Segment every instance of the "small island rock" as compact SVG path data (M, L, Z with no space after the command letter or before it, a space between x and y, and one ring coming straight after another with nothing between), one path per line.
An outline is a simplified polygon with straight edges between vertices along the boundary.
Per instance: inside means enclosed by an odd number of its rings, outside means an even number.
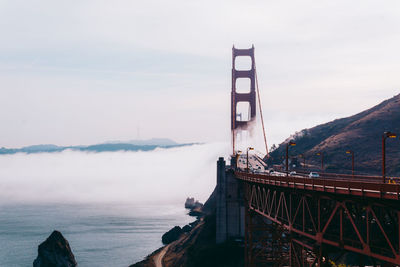
M59 231L54 231L44 242L39 245L38 250L38 254L37 258L33 261L33 267L76 267L77 263L72 252L68 242Z
M202 208L203 206L203 204L193 198L190 198L188 197L185 202L185 208L193 210L194 209L198 208Z

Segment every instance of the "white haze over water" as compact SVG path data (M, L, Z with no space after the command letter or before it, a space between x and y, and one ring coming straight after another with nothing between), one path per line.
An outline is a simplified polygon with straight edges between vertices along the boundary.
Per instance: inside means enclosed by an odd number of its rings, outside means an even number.
M58 153L47 153L29 154L21 153L0 156L0 200L1 204L14 203L24 204L61 203L125 203L130 204L183 203L186 197L192 196L202 201L206 200L216 185L216 162L219 156L229 156L229 144L215 143L180 147L143 152L110 152L92 153L72 151L65 151Z
M98 153L73 151L50 153L0 155L0 266L32 266L32 261L37 257L37 246L47 238L54 229L61 231L70 244L79 266L83 267L100 266L127 266L142 259L161 245L161 235L176 225L183 226L195 219L188 216L183 204L187 196L192 196L202 201L206 200L216 185L216 162L218 157L228 155L229 145L221 143L204 144L142 152L102 152Z

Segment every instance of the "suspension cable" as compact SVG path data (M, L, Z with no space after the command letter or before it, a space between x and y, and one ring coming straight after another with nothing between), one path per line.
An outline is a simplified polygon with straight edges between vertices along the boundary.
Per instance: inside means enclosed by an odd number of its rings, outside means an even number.
M265 144L266 152L266 157L269 158L269 154L268 149L266 135L264 124L262 109L260 97L259 87L258 82L258 78L257 76L256 65L254 61L255 75L256 85L258 100L259 107L261 119L263 134Z

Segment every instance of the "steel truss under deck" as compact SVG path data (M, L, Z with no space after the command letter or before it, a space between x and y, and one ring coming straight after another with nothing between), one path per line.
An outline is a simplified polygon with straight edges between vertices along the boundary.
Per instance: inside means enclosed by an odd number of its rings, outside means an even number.
M237 176L243 183L246 205L246 262L247 266L322 266L327 265L329 260L335 261L341 256L347 253L357 265L362 266L367 262L374 265L384 263L389 266L400 265L400 204L398 200L360 196L348 195L280 186L257 182L242 174Z

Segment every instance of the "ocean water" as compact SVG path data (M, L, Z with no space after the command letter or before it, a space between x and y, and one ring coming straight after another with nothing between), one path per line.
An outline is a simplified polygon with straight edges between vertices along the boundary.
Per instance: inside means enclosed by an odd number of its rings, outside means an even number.
M33 205L20 204L16 205L0 205L0 267L16 267L31 266L37 255L37 246L50 235L53 230L59 230L69 242L79 267L108 266L127 266L141 260L147 255L162 245L161 240L162 234L177 224L181 226L195 220L187 215L182 203L178 205L139 205L117 204L75 204Z
M80 267L112 267L127 266L141 260L150 253L161 246L161 235L176 225L183 226L193 220L184 208L186 197L194 197L202 202L206 201L216 184L216 162L218 157L229 154L229 147L225 144L203 144L169 149L157 149L153 151L92 153L73 151L65 151L58 153L51 153L0 155L0 267L31 266L37 255L37 247L55 230L59 230L69 242Z

